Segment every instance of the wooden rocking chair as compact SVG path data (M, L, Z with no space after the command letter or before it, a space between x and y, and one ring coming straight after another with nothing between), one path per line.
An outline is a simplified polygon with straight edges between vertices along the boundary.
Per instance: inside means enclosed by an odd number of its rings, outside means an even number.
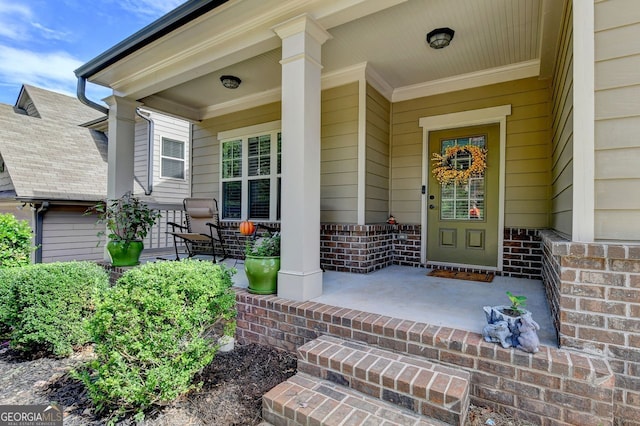
M187 251L188 257L192 257L200 254L212 256L214 264L216 261L216 255L220 255L222 260L228 258L227 254L226 245L222 233L217 200L213 198L209 199L205 198L186 198L183 202L184 210L186 214L186 218L185 225L178 224L173 222L168 222L168 225L172 227L172 231L167 232L173 236L176 256L176 260L180 260L178 245L179 242L183 242Z

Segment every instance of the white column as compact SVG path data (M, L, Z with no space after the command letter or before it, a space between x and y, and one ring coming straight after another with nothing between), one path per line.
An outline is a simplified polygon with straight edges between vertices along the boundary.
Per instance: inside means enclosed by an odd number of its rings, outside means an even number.
M573 1L573 128L573 219L571 240L581 242L593 242L595 237L595 33L595 7L593 1Z
M133 190L134 172L135 114L136 108L141 105L140 103L116 96L111 96L103 100L109 105L108 130L108 166L107 189L107 199L117 199L127 192Z
M331 36L309 16L303 15L275 27L274 31L282 40L282 162L281 229L282 233L281 252L281 267L278 278L278 296L294 300L308 300L322 295L322 271L320 267L320 162L321 98L321 45Z

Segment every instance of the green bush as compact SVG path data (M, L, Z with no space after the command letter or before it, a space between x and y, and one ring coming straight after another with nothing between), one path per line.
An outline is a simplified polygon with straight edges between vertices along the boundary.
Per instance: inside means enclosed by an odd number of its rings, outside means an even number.
M74 346L86 344L90 340L86 325L88 318L92 315L97 294L108 287L108 276L104 269L94 263L88 262L59 262L61 263L35 264L20 268L7 269L2 272L3 288L0 293L4 307L0 319L12 328L10 335L12 346L21 351L26 352L44 351L59 356L70 355Z
M205 261L185 260L177 262L164 262L150 263L128 271L106 292L96 308L96 314L90 322L90 330L94 341L97 359L89 364L88 369L77 374L87 387L91 398L99 411L116 409L121 413L128 411L141 411L152 404L168 402L195 387L192 383L193 376L212 361L218 347L216 338L222 334L233 335L235 331L235 294L231 288L232 270Z
M4 340L10 338L11 323L13 322L14 313L15 309L13 289L12 283L9 279L9 274L6 270L0 269L0 339Z
M0 213L0 269L30 265L30 255L33 250L31 243L32 231L27 221L23 220L17 220L14 215Z

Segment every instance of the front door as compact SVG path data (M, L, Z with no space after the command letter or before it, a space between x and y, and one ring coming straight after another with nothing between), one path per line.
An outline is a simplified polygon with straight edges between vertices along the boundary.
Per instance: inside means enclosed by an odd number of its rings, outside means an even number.
M429 190L426 198L427 220L427 262L436 264L468 265L493 268L497 268L498 256L499 178L500 151L499 124L495 124L429 132ZM483 172L471 175L465 183L440 183L432 172L436 165L432 160L434 152L444 156L447 148L455 146L462 147L470 145L486 150L486 168ZM457 154L447 157L445 164L455 175L469 168L473 161L472 150L468 151L458 149Z

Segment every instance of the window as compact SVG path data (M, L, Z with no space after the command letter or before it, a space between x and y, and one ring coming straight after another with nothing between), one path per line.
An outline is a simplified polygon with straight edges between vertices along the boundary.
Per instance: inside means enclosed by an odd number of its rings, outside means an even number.
M161 163L161 177L164 178L185 179L185 142L174 140L166 138L162 138Z
M221 202L222 219L255 219L272 221L280 219L280 184L281 162L281 144L280 121L220 133L218 137L221 142Z

